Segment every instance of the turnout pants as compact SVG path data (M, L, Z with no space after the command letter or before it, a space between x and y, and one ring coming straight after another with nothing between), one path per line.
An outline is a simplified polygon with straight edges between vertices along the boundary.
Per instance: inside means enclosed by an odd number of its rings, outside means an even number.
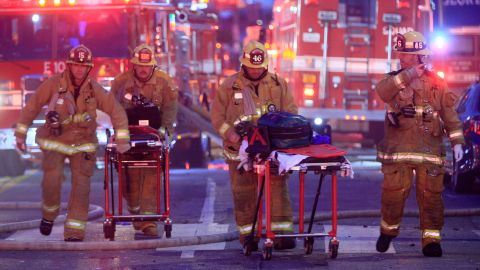
M95 164L96 160L95 153L78 153L70 156L57 152L44 150L42 166L44 172L42 182L42 212L43 218L53 221L58 216L60 209L62 183L64 179L64 167L65 159L68 158L70 162L72 179L72 185L69 198L67 212L67 217L64 226L64 237L69 238L74 237L80 239L84 238L88 214L90 183L90 179L94 172Z
M252 222L256 213L256 207L258 187L257 182L258 176L252 171L240 173L237 169L239 162L235 161L228 161L231 184L234 202L234 208L235 220L240 233L240 243L243 245L245 237L250 234L253 226ZM291 204L288 191L287 180L288 176L271 176L271 203L272 215L271 222L272 230L276 233L288 233L293 232L293 222Z
M382 188L381 207L381 232L387 235L394 236L398 235L405 202L410 192L415 171L416 198L420 215L420 228L422 232L422 247L432 242L441 242L440 232L444 223L444 215L443 217L444 206L442 196L442 192L444 188L443 182L444 168L437 165L400 163L398 164L383 164L382 171L384 174L384 179Z
M152 168L126 168L126 177L123 177L123 195L127 203L128 210L132 214L156 214L156 195L157 197L156 188L157 188L156 181L156 169ZM136 230L142 230L148 227L157 227L156 223L152 221L146 221L144 222L133 222L133 225Z

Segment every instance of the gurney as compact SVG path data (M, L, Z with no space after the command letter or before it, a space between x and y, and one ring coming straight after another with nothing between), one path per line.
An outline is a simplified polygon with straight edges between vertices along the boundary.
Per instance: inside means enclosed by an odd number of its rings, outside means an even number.
M117 222L152 221L160 221L164 223L164 230L167 238L171 238L172 226L172 221L170 217L170 198L169 167L169 149L168 142L163 141L157 130L147 126L129 126L131 149L125 153L122 154L116 151L116 143L111 137L106 147L105 156L104 186L105 194L105 220L103 224L104 237L113 241L115 237L115 227ZM156 168L156 187L157 192L156 201L156 213L146 215L123 215L123 196L122 184L124 172L128 168ZM118 181L117 193L119 194L116 201L114 197L114 167L117 171ZM160 186L163 181L163 210L161 208L161 198ZM117 211L115 211L115 202L117 205ZM161 181L162 171L164 180Z
M255 234L257 239L262 238L262 209L261 204L264 191L265 193L265 217L266 225L265 240L262 253L264 259L269 261L272 257L273 243L274 238L301 237L304 239L304 244L305 254L310 254L313 252L314 238L319 237L330 237L328 248L329 255L332 259L336 258L338 254L339 242L337 238L337 173L342 172L346 174L351 171L351 167L348 161L344 156L346 152L327 144L320 145L311 145L306 147L298 148L284 149L273 152L267 159L261 160L255 159L253 165L258 177L258 196L256 208L257 214L254 218L252 232L245 242L243 249L244 255L250 255L252 250L255 246L254 242ZM275 234L271 228L271 205L270 207L271 195L270 189L271 181L270 176L284 173L288 173L292 174L297 172L299 175L299 216L298 233L284 234ZM332 221L332 228L329 232L323 233L316 233L312 232L313 224L322 184L327 175L331 176L332 183L331 187L332 199L332 207L331 211ZM305 190L305 176L309 171L319 175L319 181L307 230L305 230L304 218L305 206L304 196ZM299 163L289 167L282 172L282 164L280 164L281 156L286 154L299 155L304 156Z

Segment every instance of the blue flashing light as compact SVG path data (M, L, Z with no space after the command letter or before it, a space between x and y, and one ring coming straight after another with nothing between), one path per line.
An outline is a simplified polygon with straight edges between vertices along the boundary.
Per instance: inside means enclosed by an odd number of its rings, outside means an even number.
M40 20L40 16L37 14L33 14L32 17L32 22L34 23L38 23Z
M314 124L317 125L322 125L323 121L323 119L319 117L316 117L314 120Z
M445 48L446 40L444 36L438 35L440 36L436 36L434 41L434 45L436 49L443 49Z
M437 52L438 53L442 53L447 51L448 47L448 35L444 32L435 32L431 37L431 49Z

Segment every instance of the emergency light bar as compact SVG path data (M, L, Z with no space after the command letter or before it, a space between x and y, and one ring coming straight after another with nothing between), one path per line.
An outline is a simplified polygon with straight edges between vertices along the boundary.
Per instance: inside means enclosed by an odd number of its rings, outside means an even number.
M34 8L38 10L50 9L54 10L61 9L77 7L80 8L101 8L101 6L131 6L135 5L150 6L170 6L170 0L26 0L20 1L4 0L0 0L0 13L5 12L10 12L21 11L26 12L30 8Z

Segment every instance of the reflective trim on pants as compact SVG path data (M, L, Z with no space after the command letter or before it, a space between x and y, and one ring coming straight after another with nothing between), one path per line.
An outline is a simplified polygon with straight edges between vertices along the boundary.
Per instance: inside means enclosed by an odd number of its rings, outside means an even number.
M245 235L251 233L253 226L252 224L246 224L248 225L238 226L238 229L241 235Z
M58 152L70 156L81 152L94 153L96 152L97 148L97 144L93 143L89 143L78 145L67 145L56 141L41 139L37 139L37 142L41 149L45 150Z
M293 230L293 223L291 222L272 222L271 225L271 229L274 231L285 231L292 232Z
M386 230L398 230L400 226L400 224L390 225L385 221L382 218L381 223L381 228L385 229Z
M135 214L139 213L140 209L140 206L138 206L132 207L128 206L128 211L131 213Z
M426 229L423 231L422 238L431 238L439 240L441 240L440 230L432 230Z
M42 207L44 211L54 213L52 212L56 212L58 209L59 211L60 205L58 205L50 206L50 207L44 204L42 204Z
M86 222L78 220L72 219L67 219L65 223L65 227L67 228L81 230L85 230L86 224Z

